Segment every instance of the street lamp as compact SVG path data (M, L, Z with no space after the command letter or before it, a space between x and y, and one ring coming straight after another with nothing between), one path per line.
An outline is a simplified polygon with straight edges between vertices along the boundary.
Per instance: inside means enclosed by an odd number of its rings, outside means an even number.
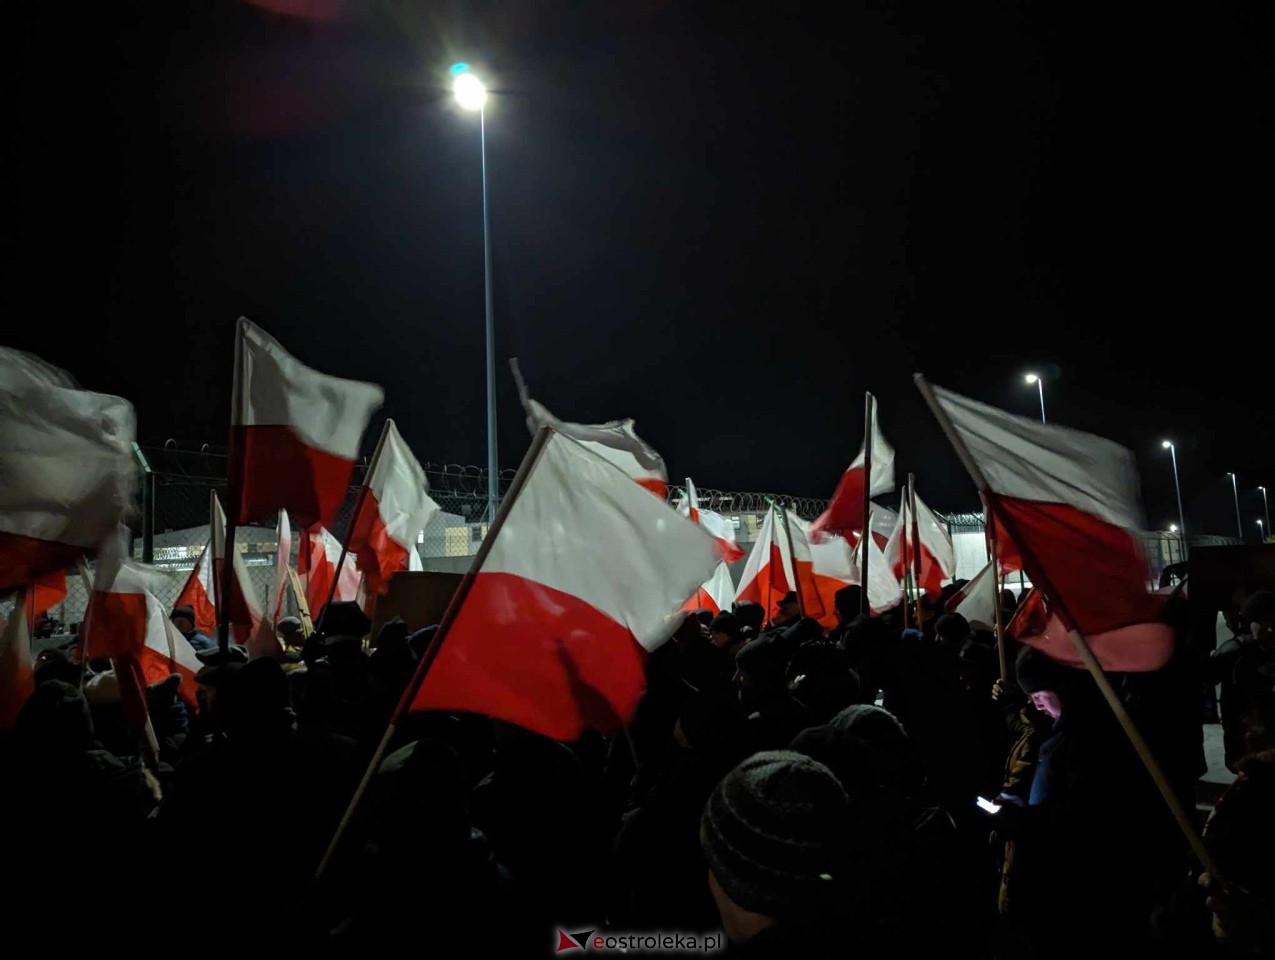
M1259 528L1259 541L1263 543L1265 542L1265 528L1262 519L1257 519L1256 523Z
M1025 382L1030 385L1031 383L1037 385L1040 399L1041 417L1042 424L1046 424L1045 406L1043 392L1043 381L1036 373L1028 373L1025 377Z
M1176 461L1176 449L1173 442L1167 439L1162 441L1162 448L1169 450L1171 454L1175 484L1175 488L1178 506L1179 516L1179 521L1178 525L1184 545L1186 536L1178 469Z
M1238 498L1237 475L1233 472L1228 472L1228 476L1232 478L1233 492L1237 521L1237 533L1240 540L1243 541L1242 523Z
M1265 522L1265 529L1271 529L1270 522L1269 507L1266 489L1263 485L1257 488L1262 492L1264 504Z
M1178 533L1179 528L1177 524L1170 523L1169 528L1169 532L1173 534Z
M491 259L485 144L485 105L487 98L487 88L466 63L456 63L450 70L453 80L453 93L459 106L468 111L478 111L480 118L480 146L482 189L486 352L486 373L488 456L488 521L493 523L497 510L499 474L497 447L494 329Z

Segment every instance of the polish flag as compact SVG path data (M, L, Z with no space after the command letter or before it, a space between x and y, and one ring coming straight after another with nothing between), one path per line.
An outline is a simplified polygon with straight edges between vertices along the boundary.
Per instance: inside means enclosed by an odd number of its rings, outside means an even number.
M25 598L19 595L0 636L0 730L11 730L14 726L19 712L34 689L33 661Z
M1072 627L1086 637L1105 670L1150 670L1162 665L1172 656L1173 636L1168 626L1159 622L1164 598L1148 593L1146 568L1140 544L1141 514L1137 500L1138 480L1133 453L1104 438L1056 425L1045 425L918 381L950 435L965 448L962 457L981 488L988 512L1016 546L1031 581L1041 587L1058 625L1033 644L1063 662L1079 663L1074 655L1051 642Z
M994 627L998 594L994 563L989 562L970 580L949 597L945 604L945 611L962 615L971 625L977 623L989 627Z
M567 436L548 430L532 447L523 485L512 504L505 505L502 524L493 532L489 552L467 579L468 588L409 710L466 710L506 720L556 740L575 740L591 727L613 735L631 720L643 692L645 655L668 639L684 618L683 603L719 564L713 539L700 527L682 520L667 504L640 491L623 471Z
M210 538L173 606L188 604L195 609L197 629L211 637L217 637L218 617L217 598L221 589L226 546L225 515L216 493L210 493ZM231 635L236 643L248 645L263 616L255 591L242 556L237 549L233 553L233 572L229 612Z
M310 528L302 540L298 556L297 570L303 587L311 617L317 621L323 607L327 602L334 574L341 555L341 544L325 527ZM348 554L341 571L338 587L333 597L334 601L357 601L362 577Z
M629 419L617 420L599 424L580 424L561 421L537 401L531 398L515 362L512 366L521 401L527 416L527 425L533 436L543 427L550 427L559 433L575 440L594 453L613 464L641 485L662 498L667 495L668 475L663 458L635 433L635 420Z
M853 582L852 548L845 538L832 534L825 534L819 541L814 538L811 524L790 513L788 517L793 526L794 548L798 544L798 536L807 543L811 558L814 589L819 599L820 614L807 614L827 628L836 627L835 593Z
M769 508L745 565L736 596L736 602L750 601L760 603L771 617L775 612L778 601L790 591L797 592L805 616L817 620L825 615L824 605L815 578L814 561L808 528L795 515L787 514L794 521L788 529L782 528L773 503Z
M130 510L136 485L136 465L132 450L136 422L131 404L119 398L78 389L68 374L28 354L0 346L0 514L0 592L28 586L47 574L72 568L80 555L97 547Z
M65 570L56 570L42 576L31 585L30 596L31 620L36 620L53 607L63 602L68 592L66 574Z
M917 586L931 597L939 595L944 580L951 578L955 570L955 556L951 539L945 527L922 500L913 493L912 499L916 504L915 513L910 509L908 492L904 490L899 519L884 551L886 559L897 579L903 582L905 571L910 572L918 581ZM916 570L918 553L920 562L919 577Z
M711 578L704 583L686 605L687 611L707 610L715 616L722 611L729 611L735 593L735 589L728 566L725 562L720 562Z
M361 438L371 416L384 400L380 386L333 377L311 369L286 352L276 340L246 319L240 318L236 343L229 472L232 510L236 523L245 523L286 507L304 528L317 522L332 523L343 501L359 451Z
M426 492L426 478L423 470L399 433L393 420L387 420L365 482L367 489L350 535L349 552L354 563L364 575L368 594L382 594L388 591L390 578L396 571L409 569L410 558L415 552L417 539L439 508Z
M674 504L679 513L704 527L717 541L722 560L727 563L732 563L744 557L746 552L737 544L734 527L731 521L720 514L700 508L696 490L692 480L688 477L686 481L686 493Z
M270 616L260 616L247 646L250 661L264 656L282 660L284 652L277 636L275 627L281 617L287 582L291 549L291 529L286 510L281 509L277 520L275 574L267 603L272 612Z
M895 488L894 467L895 452L882 434L877 417L877 404L874 397L870 399L871 407L872 452L871 477L866 476L866 442L839 481L826 510L813 524L813 533L817 537L825 533L835 533L845 536L864 529L864 494L866 485L870 497L890 492Z
M191 706L196 703L194 677L202 665L191 646L170 621L166 607L157 597L167 587L168 577L160 571L130 559L127 552L131 537L126 528L121 528L100 550L95 568L93 589L86 614L85 659L112 658L123 691L134 674L143 683L155 683L176 672L182 677L180 694ZM144 717L144 700L141 705L133 704L134 720L139 709ZM133 692L134 698L142 695L139 689Z
M875 537L860 539L851 554L850 583L862 584L862 550L866 548L869 552L867 599L869 610L875 616L895 608L903 600L903 590ZM869 520L869 528L875 531L879 522L876 517L879 511L894 514L874 504L871 509L872 516Z

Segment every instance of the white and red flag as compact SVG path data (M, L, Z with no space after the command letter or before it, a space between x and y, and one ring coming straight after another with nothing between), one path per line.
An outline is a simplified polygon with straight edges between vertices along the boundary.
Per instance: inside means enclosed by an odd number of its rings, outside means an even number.
M631 719L643 692L645 655L665 641L683 620L685 601L719 564L713 537L637 487L625 473L581 443L554 431L548 431L533 444L523 468L524 481L504 507L501 525L490 534L490 547L467 579L468 587L408 710L465 710L502 719L558 740L575 740L589 727L613 734Z
M418 538L439 508L426 491L426 480L424 471L399 433L393 420L387 420L365 481L367 488L349 538L350 559L364 575L368 594L383 594L389 589L389 578L397 571L410 569L411 556L415 553Z
M686 486L685 495L678 499L675 506L679 513L704 527L717 541L722 560L727 563L732 563L744 557L746 552L737 544L734 526L729 519L719 514L700 507L696 489L692 480L688 477L685 482Z
M286 510L280 510L276 530L276 546L275 573L265 607L270 614L261 616L247 644L250 660L266 656L282 660L284 652L276 632L276 624L281 617L286 593L291 549L291 529Z
M876 537L861 538L851 553L850 583L862 584L862 549L869 549L867 601L870 612L875 615L890 611L903 600L903 589L888 563ZM877 517L878 512L884 511L894 517L893 511L888 511L874 504L871 509L869 528L875 532L880 523Z
M226 518L216 493L210 493L210 537L173 606L189 605L194 609L196 629L210 637L215 637L218 626L218 599L221 590L226 550ZM230 600L228 608L231 636L236 643L247 645L264 617L242 555L236 548L233 552L233 574L230 585Z
M128 548L131 537L126 527L104 543L95 563L93 587L85 617L85 659L110 658L114 662L122 692L129 690L129 681L136 681L138 689L132 691L132 720L144 719L144 697L140 706L135 702L145 684L159 681L176 672L181 676L181 696L192 705L196 702L194 677L202 665L191 646L170 621L168 611L158 598L168 581L166 573L128 558Z
M0 496L0 591L26 587L50 573L65 572L87 551L95 550L131 509L136 483L136 464L132 449L136 423L132 406L120 398L78 389L69 375L31 355L0 346Z
M989 561L977 574L949 597L944 606L945 611L962 615L971 625L976 623L988 628L994 627L998 594L995 564Z
M230 509L237 525L287 509L302 527L333 521L345 496L367 423L384 398L380 386L326 375L303 365L268 334L246 319L240 317L236 342L229 465Z
M750 601L762 604L769 618L775 613L778 602L789 592L796 592L804 616L817 620L825 615L824 604L817 585L812 549L807 526L790 513L782 520L772 503L764 519L745 565L736 595L736 602ZM785 519L797 520L785 527Z
M715 615L723 611L729 611L735 594L735 589L728 566L724 561L719 563L712 577L704 583L686 605L687 611L706 610Z
M867 476L867 437L857 456L843 474L824 513L813 523L812 532L817 537L825 533L833 533L848 537L853 532L861 532L865 527L864 505L865 489L869 497L891 492L895 486L894 468L895 452L881 432L878 420L876 399L872 397L869 401L871 412L871 476Z
M1138 504L1138 480L1133 453L1102 437L1021 417L917 380L936 412L981 491L988 514L1015 547L1031 580L1039 587L1066 647L1052 642L1048 629L1040 638L1020 638L1064 662L1081 663L1066 633L1073 628L1086 638L1102 666L1110 670L1152 670L1166 663L1173 653L1172 629L1159 621L1164 598L1148 593L1147 572L1140 541L1141 513Z
M327 603L337 565L341 556L341 543L325 528L317 526L307 531L301 541L297 564L297 571L302 584L310 615L317 622L323 607ZM351 558L347 556L341 570L338 586L332 598L334 602L358 600L362 577Z
M932 597L940 594L944 580L951 578L955 570L955 555L952 542L945 526L919 497L905 489L896 526L884 550L885 558L897 580L904 581L905 570L917 579L916 587ZM919 558L919 576L917 570Z
M663 458L635 433L635 421L629 418L597 424L583 424L561 421L537 401L531 398L515 362L512 367L522 403L527 416L527 425L533 436L543 427L550 427L559 433L575 440L597 455L610 462L644 487L664 499L667 493L668 475Z

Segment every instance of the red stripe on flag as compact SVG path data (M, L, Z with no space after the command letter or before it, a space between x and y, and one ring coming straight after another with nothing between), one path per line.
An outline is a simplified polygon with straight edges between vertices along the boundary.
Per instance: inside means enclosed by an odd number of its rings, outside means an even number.
M615 732L632 718L644 690L644 653L627 628L575 596L509 573L482 573L478 575L409 709L414 710L461 710L499 718L558 740L576 740L587 728Z
M282 425L232 426L229 471L232 499L227 508L236 523L247 523L286 508L300 526L307 527L317 522L330 525L340 509L352 476L354 461L306 445L289 426Z
M844 472L825 511L813 524L811 528L813 535L831 533L845 535L852 531L862 531L864 527L864 491L866 479L866 472L861 466Z
M372 490L368 489L350 536L349 551L355 558L357 569L365 573L367 592L378 594L386 592L389 588L389 579L395 572L406 569L408 564L408 551L390 536L381 516L379 503Z
M86 656L90 659L110 657L132 657L138 655L145 643L148 613L146 594L106 592L94 590L85 619L90 621L88 633Z
M85 548L11 533L0 532L0 591L19 588L39 580L46 575L73 567L77 559L84 554Z

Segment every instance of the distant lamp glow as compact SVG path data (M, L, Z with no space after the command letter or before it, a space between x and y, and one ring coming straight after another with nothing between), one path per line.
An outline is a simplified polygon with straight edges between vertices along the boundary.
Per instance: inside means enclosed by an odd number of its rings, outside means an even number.
M1172 524L1172 522L1169 526L1170 533L1176 534L1179 529L1177 524Z
M1028 373L1025 377L1025 382L1028 384L1035 384L1040 379L1037 374L1032 373Z
M1171 441L1167 440L1162 440L1162 449L1170 449L1173 445Z
M488 94L485 85L472 73L467 69L456 74L453 84L453 93L458 104L464 109L472 111L482 110Z
M455 77L470 70L469 64L459 62L452 65L449 70L451 76Z

